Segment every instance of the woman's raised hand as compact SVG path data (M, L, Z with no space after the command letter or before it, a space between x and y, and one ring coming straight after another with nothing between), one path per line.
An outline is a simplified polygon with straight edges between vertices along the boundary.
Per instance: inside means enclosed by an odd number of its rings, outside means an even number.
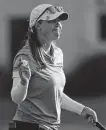
M31 69L29 67L28 61L22 59L22 57L20 58L19 67L19 73L21 80L21 84L23 85L27 85L28 84L31 77Z

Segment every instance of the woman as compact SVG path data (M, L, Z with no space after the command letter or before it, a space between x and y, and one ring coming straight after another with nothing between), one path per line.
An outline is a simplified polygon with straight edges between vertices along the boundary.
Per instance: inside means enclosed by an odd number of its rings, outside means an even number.
M62 26L61 21L68 19L68 13L64 12L62 7L56 7L52 5L48 4L43 4L34 8L31 13L29 23L29 27L27 35L28 37L23 48L19 51L15 57L13 65L13 86L11 92L12 101L19 105L18 106L16 113L13 119L13 122L10 127L16 130L24 130L22 129L29 130L57 130L60 124L61 109L65 109L69 111L74 112L86 118L94 125L97 120L97 116L94 110L79 103L75 101L70 98L63 92L65 84L66 79L63 70L63 54L61 49L56 45L55 41L59 39L62 30Z

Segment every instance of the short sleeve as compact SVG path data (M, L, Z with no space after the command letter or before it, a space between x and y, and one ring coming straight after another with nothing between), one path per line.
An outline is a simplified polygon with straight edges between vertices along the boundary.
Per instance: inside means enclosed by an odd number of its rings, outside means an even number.
M20 56L16 56L13 62L13 69L12 78L19 77L20 77L19 74L19 68L20 60L22 57L22 60L26 60L28 63L31 70L30 60L28 56L26 55L18 55Z

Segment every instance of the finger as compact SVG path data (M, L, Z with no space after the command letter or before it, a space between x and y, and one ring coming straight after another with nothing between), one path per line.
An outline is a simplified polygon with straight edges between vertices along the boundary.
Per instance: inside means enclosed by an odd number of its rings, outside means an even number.
M21 72L26 71L30 71L28 67L26 66L21 66L20 69Z
M25 67L28 63L28 61L22 59L22 58L21 56L20 61Z
M20 62L22 62L23 58L22 60L22 56L20 59Z
M88 119L89 122L92 122L93 121L93 117L91 116L89 116Z
M92 117L90 115L88 118L88 122L92 122Z
M21 66L19 71L22 72L30 73L31 71L29 67L25 66L26 67Z
M25 78L30 78L31 74L29 71L30 70L20 70L19 73L20 77Z
M23 61L22 56L20 59L20 62L22 65Z
M94 111L92 116L93 116L94 121L97 122L98 121L96 112Z
M23 66L28 66L28 61L24 60L21 62L23 62Z
M91 116L88 118L88 122L95 126L96 124L94 119L93 116Z
M26 71L30 72L31 70L29 66L27 65L28 66L24 66L22 65L19 70L22 71Z
M19 67L23 64L22 60L22 56L19 60L19 62L17 66Z
M29 66L27 65L28 66L23 66L23 64L20 68L20 71L25 71L30 72L31 70Z

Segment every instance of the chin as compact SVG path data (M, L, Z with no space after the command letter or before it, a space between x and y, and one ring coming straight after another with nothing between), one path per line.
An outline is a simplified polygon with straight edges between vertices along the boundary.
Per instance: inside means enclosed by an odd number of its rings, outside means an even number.
M60 37L55 38L52 40L56 41L54 40L59 40Z
M60 35L59 37L58 35L57 40L60 39Z
M57 34L54 38L54 40L58 40L60 37L60 35L57 36Z

